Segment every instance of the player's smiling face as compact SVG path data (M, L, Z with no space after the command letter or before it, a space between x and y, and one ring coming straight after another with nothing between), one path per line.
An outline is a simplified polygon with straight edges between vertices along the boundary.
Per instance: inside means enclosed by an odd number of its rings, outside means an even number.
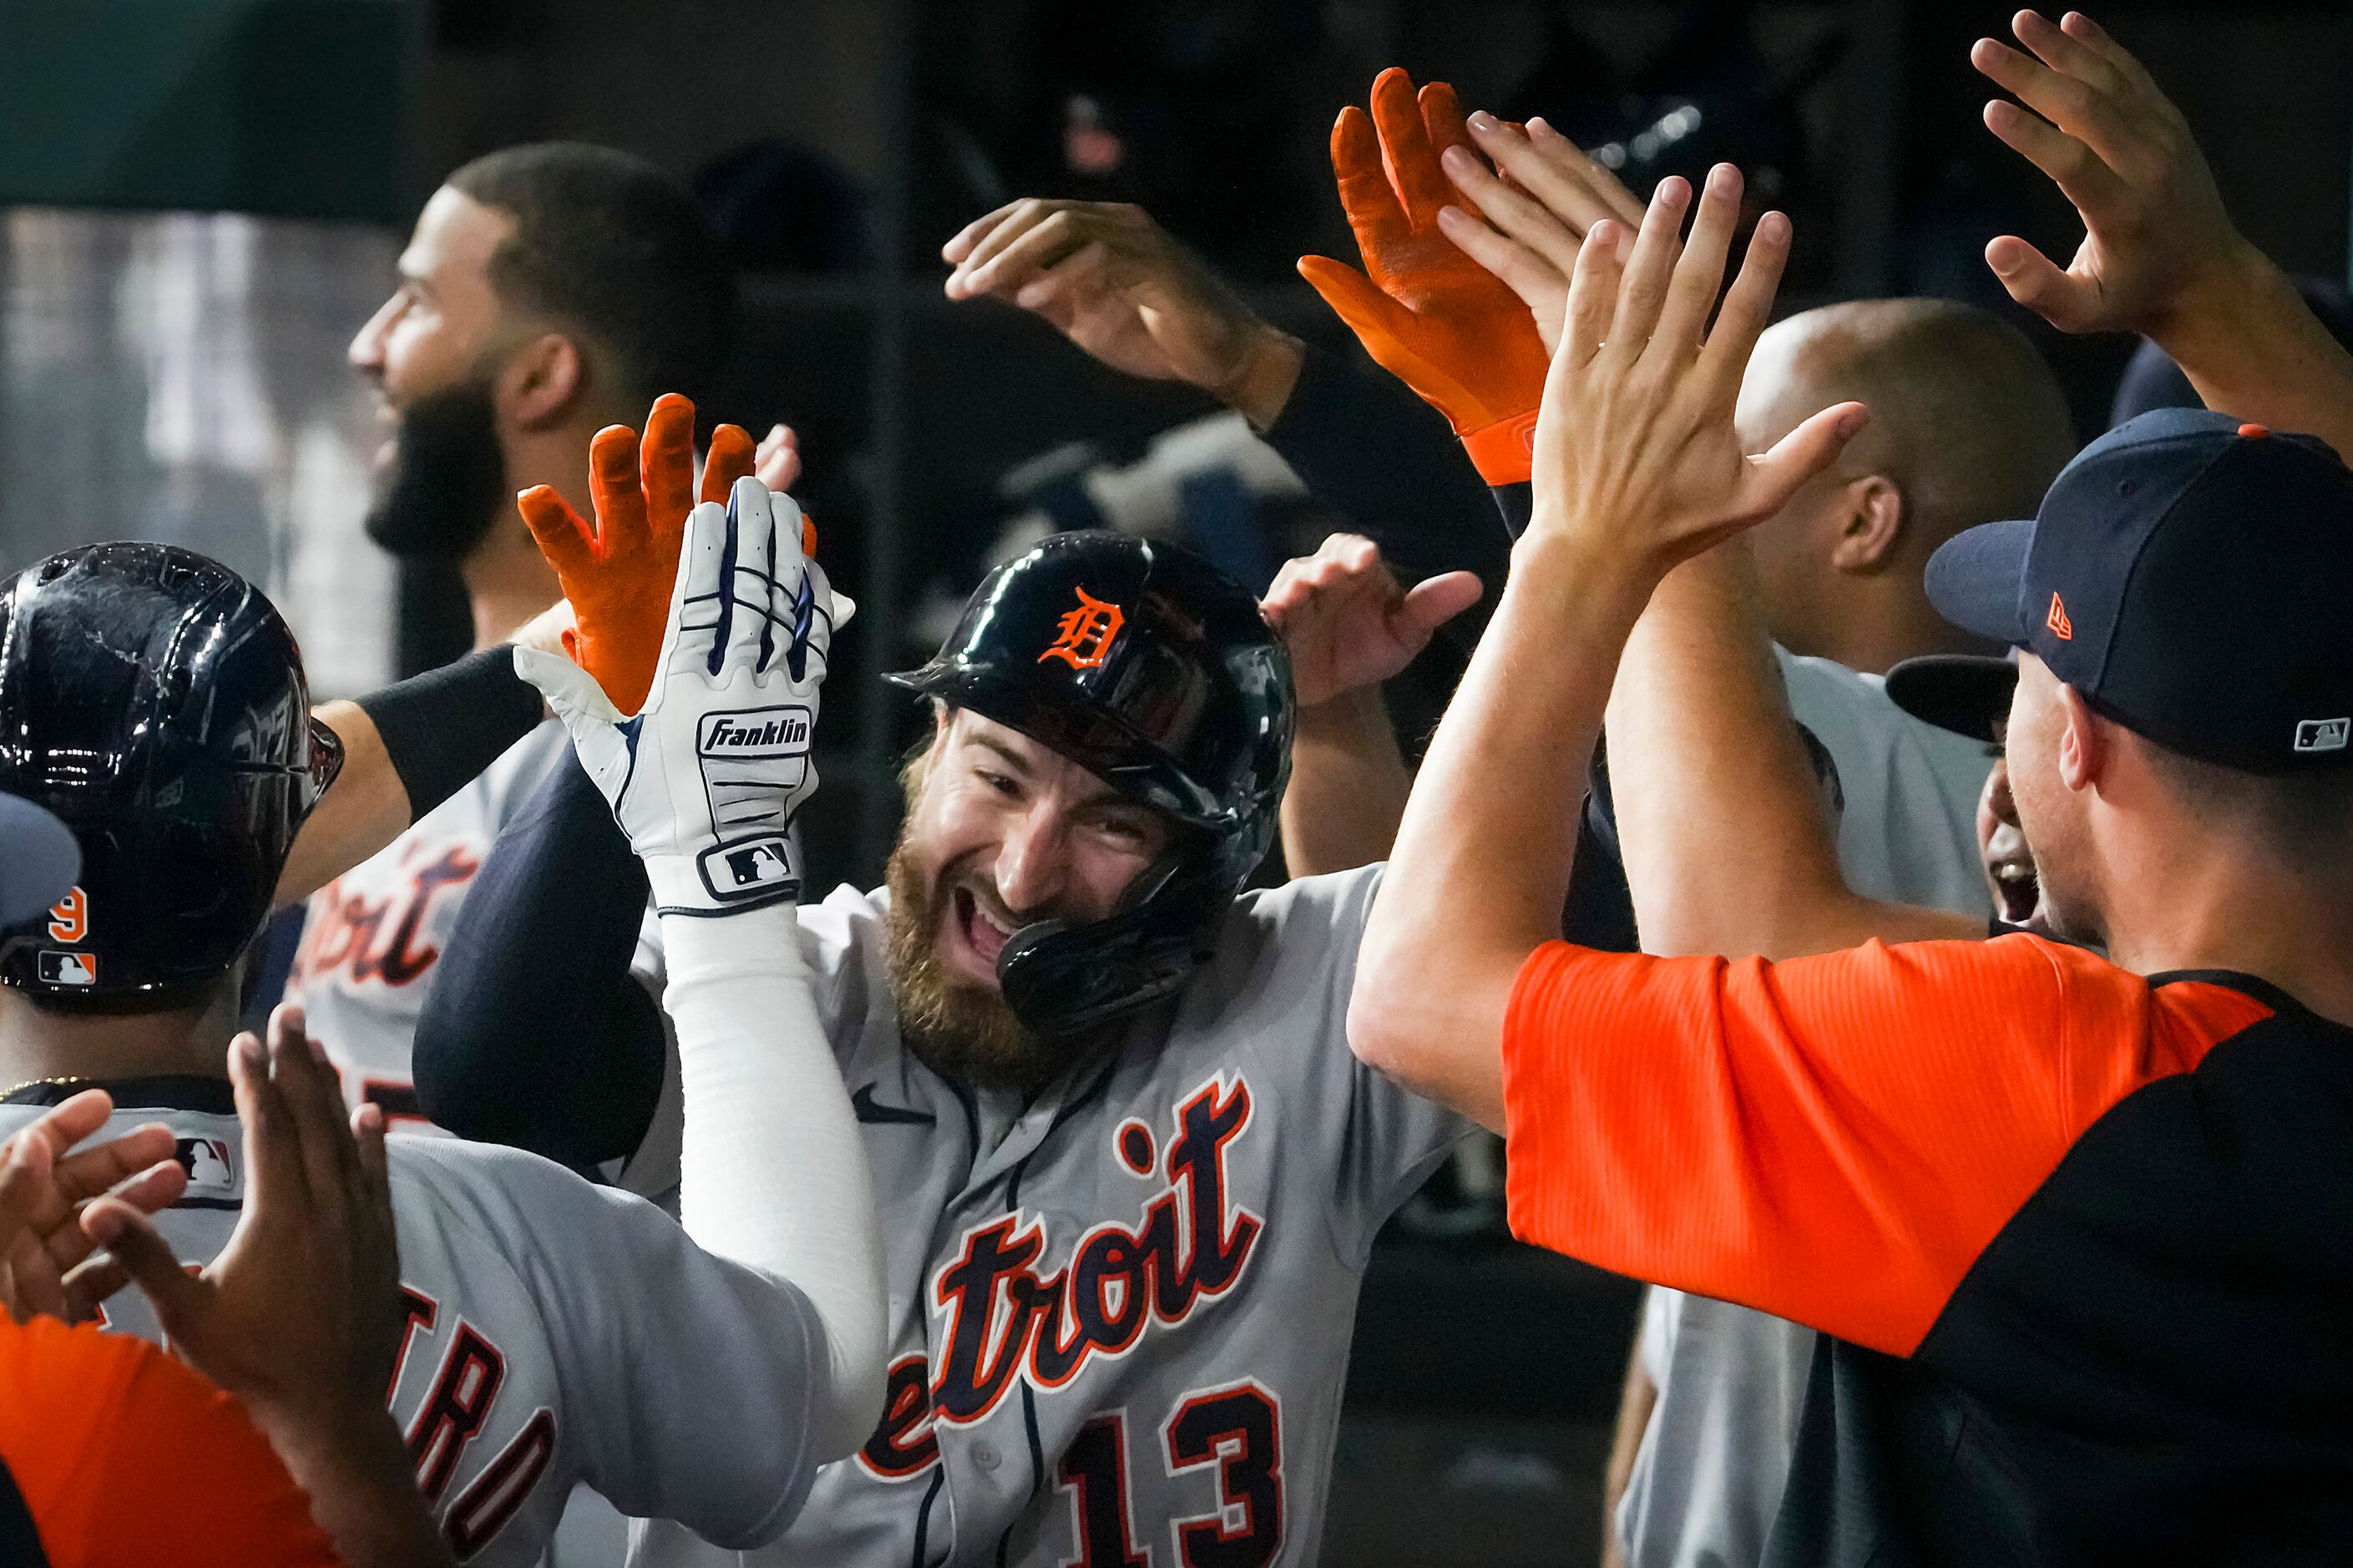
M1033 1037L1000 995L995 965L1009 937L1025 925L1048 919L1086 924L1110 916L1126 889L1166 850L1171 827L1166 820L1037 742L969 711L944 713L929 750L913 771L909 816L889 868L891 980L903 1037L917 1054L939 1070L974 1084L1028 1088L1052 1077L1080 1046Z
M924 783L903 839L937 908L933 937L941 963L970 985L996 989L996 962L1008 939L1024 925L1051 918L1082 924L1108 917L1128 887L1166 848L1168 827L1159 816L1039 742L967 710L944 718Z
M428 199L397 262L401 283L355 336L348 349L349 363L371 383L389 434L377 460L380 470L392 459L391 423L414 401L453 386L473 373L501 316L501 306L491 279L491 261L515 225L512 216L445 186Z

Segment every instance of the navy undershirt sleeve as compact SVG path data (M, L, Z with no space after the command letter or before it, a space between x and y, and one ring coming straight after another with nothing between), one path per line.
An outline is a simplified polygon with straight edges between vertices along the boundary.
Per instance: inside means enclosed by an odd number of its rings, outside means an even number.
M413 1072L422 1109L435 1122L462 1137L520 1147L579 1169L634 1153L650 1123L663 1078L666 1046L659 1006L629 972L649 890L643 870L595 784L575 762L557 766L500 836L463 901L415 1033Z
M1412 583L1451 570L1473 570L1485 586L1481 603L1446 628L1467 647L1473 642L1505 579L1510 542L1482 499L1482 482L1442 417L1393 378L1328 352L1310 347L1293 394L1263 437L1300 476L1313 495L1353 529L1374 540L1402 579Z

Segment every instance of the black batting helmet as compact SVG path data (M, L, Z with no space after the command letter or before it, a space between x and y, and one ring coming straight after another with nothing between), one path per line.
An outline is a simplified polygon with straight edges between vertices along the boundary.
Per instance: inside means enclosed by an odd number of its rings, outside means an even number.
M0 790L40 804L67 823L81 847L80 882L46 916L17 931L0 963L0 982L59 999L149 996L200 985L227 973L262 926L294 834L342 763L341 744L311 717L299 651L290 629L264 595L229 569L192 551L125 542L66 551L23 571L0 594Z
M1058 534L988 574L933 660L892 680L1006 725L1060 752L1130 797L1166 812L1179 826L1169 852L1138 879L1112 917L1082 926L1043 921L1015 933L996 967L1006 1002L1031 1029L1047 1036L1078 1034L1173 992L1208 952L1216 923L1273 840L1296 713L1288 657L1247 591L1199 556L1170 543L1101 531Z

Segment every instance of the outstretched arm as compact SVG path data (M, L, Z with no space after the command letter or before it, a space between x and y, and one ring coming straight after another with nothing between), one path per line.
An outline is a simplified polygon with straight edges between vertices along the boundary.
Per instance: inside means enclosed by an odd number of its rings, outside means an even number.
M1388 379L1305 344L1265 321L1141 208L1120 204L1030 200L1014 203L975 221L943 247L944 258L955 264L944 287L952 300L992 299L1031 311L1099 362L1134 376L1189 383L1244 415L1322 501L1356 531L1377 539L1400 568L1421 577L1465 568L1500 584L1506 542L1481 495L1477 476L1437 419Z
M2052 178L2084 219L2085 237L2063 269L2023 238L2002 235L1988 244L1985 259L2011 296L2066 332L2125 331L2147 334L2178 362L2210 407L2281 429L2316 434L2341 453L2353 454L2353 360L2313 314L2283 272L2235 229L2185 119L2135 58L2085 16L2072 12L2057 24L2032 11L2020 11L2013 28L2026 53L1989 38L1978 40L1970 57L1978 70L2018 99L1989 101L1983 114L1989 130Z
M1432 578L1407 593L1389 573L1370 539L1335 533L1312 556L1292 560L1281 569L1261 608L1290 652L1300 710L1292 771L1280 810L1284 863L1293 877L1341 871L1388 858L1410 780L1382 698L1381 683L1404 670L1440 625L1468 607L1481 594L1477 578L1464 571Z
M1366 935L1349 1019L1351 1044L1368 1062L1496 1127L1502 1122L1501 1047L1505 1006L1523 963L1553 932L1571 868L1577 809L1623 645L1657 583L1672 565L1767 516L1832 457L1867 416L1852 404L1813 416L1762 458L1742 455L1731 418L1741 374L1767 315L1789 240L1786 217L1761 219L1740 275L1708 331L1738 205L1739 176L1725 166L1713 172L1688 246L1676 252L1690 187L1679 179L1662 183L1630 255L1620 262L1614 220L1598 224L1577 258L1535 437L1534 520L1517 545L1504 598L1425 761Z
M1744 542L1734 541L1677 568L1662 583L1626 646L1607 716L1619 837L1645 951L1786 956L1850 946L1873 936L1891 941L1982 935L1983 923L1945 912L1867 900L1848 889L1838 860L1836 837L1793 718L1754 593L1754 574ZM1522 132L1481 116L1472 124L1481 147L1514 179L1509 185L1467 153L1449 159L1451 175L1476 210L1446 208L1448 233L1521 292L1536 320L1556 337L1567 283L1587 228L1630 198L1614 178L1540 122Z
M818 782L809 759L836 603L821 570L804 555L798 509L746 477L727 502L699 505L688 521L645 699L628 726L597 677L561 658L519 651L517 668L544 691L644 867L662 925L670 973L664 1002L677 1026L684 1109L681 1215L689 1235L709 1250L788 1281L807 1298L824 1326L827 1377L814 1415L815 1445L823 1458L841 1458L863 1442L881 1407L886 1342L881 1258L864 1147L817 1003L798 931L799 869L786 833L793 815ZM590 589L638 556L633 523L603 519L611 548L597 551L578 529L540 531L567 588ZM582 623L583 638L634 638L643 596L608 594L609 613Z

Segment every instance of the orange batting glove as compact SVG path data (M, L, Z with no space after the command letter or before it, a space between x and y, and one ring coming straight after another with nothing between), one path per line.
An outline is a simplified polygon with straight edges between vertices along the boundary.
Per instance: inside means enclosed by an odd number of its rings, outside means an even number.
M1448 239L1436 224L1439 208L1459 200L1438 159L1447 145L1471 145L1454 91L1447 83L1428 83L1417 95L1405 70L1392 67L1376 78L1369 118L1353 104L1343 110L1333 130L1331 148L1339 194L1370 279L1341 262L1316 256L1301 258L1298 270L1354 331L1372 358L1447 416L1479 471L1491 486L1526 481L1530 475L1533 433L1549 361L1527 307L1514 292Z
M649 692L669 617L670 597L688 515L698 500L694 479L694 405L682 395L669 393L656 401L646 423L644 440L626 426L607 426L594 437L591 447L591 497L597 525L592 530L553 487L538 486L519 495L517 506L573 606L575 626L562 635L565 654L595 678L619 711L635 714ZM747 432L730 423L716 427L702 479L700 499L725 504L735 480L754 472L754 447Z

